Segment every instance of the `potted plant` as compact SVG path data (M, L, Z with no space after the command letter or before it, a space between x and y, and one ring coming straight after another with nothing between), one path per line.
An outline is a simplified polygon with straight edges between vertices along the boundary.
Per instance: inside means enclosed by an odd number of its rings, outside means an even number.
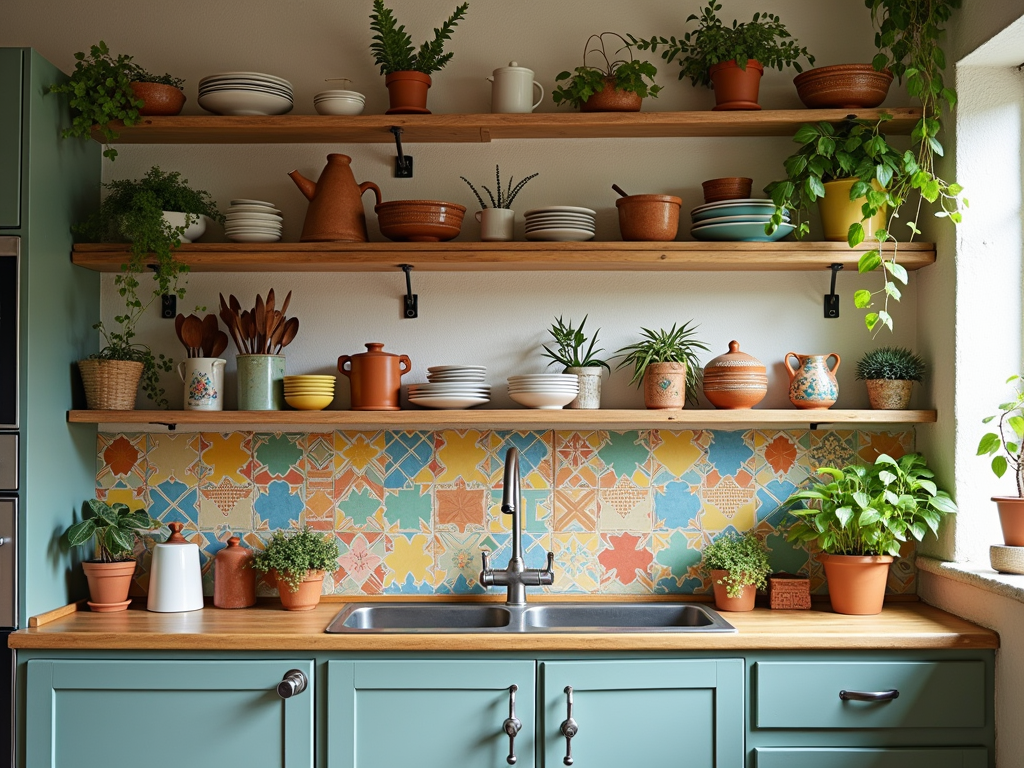
M392 10L385 6L383 0L374 0L370 27L374 33L370 49L388 88L390 104L387 114L431 114L426 108L427 92L431 85L430 74L443 68L452 58L454 52L444 52L445 41L450 40L453 31L468 9L468 1L460 4L439 29L435 27L433 39L423 42L418 51L414 49L411 37L406 31L404 25L398 25Z
M814 57L792 37L777 15L756 12L750 22L740 23L734 20L731 27L725 25L717 15L723 6L715 0L710 0L700 14L691 14L686 21L698 21L697 28L684 34L681 38L655 36L645 40L629 37L639 50L657 51L659 47L665 47L660 56L668 63L679 57L680 70L679 79L689 77L693 86L714 87L717 110L760 110L757 102L760 78L765 67L781 69L791 65L798 73L802 71L800 58L813 65Z
M511 209L511 204L525 185L539 174L534 173L522 179L513 186L514 177L509 179L507 189L503 191L500 179L500 167L495 165L497 197L487 186L481 185L491 202L491 207L488 207L474 185L465 176L459 176L470 188L481 206L481 211L476 212L476 219L481 225L481 241L512 241L514 237L514 213Z
M687 323L678 327L675 323L669 331L641 328L642 341L617 350L617 354L626 353L615 370L632 365L634 370L630 383L639 387L643 384L645 406L650 409L681 410L687 401L696 404L702 376L702 369L697 355L698 351L710 351L706 344L693 338L697 327Z
M729 534L721 536L702 549L702 566L712 579L716 606L720 611L748 611L753 609L757 590L766 588L766 578L771 571L766 545L752 530L741 535Z
M896 460L883 453L872 465L852 465L845 468L823 467L817 471L828 479L814 478L812 487L795 492L784 503L796 520L787 533L788 541L815 544L821 551L817 558L824 564L833 611L845 614L876 614L881 611L889 565L900 553L901 544L910 539L922 541L929 531L937 533L943 515L957 512L955 504L946 492L938 489L922 455L914 452ZM797 503L805 503L806 507L794 508Z
M114 317L121 331L108 331L102 322L96 325L104 340L104 348L87 360L79 362L91 409L132 410L140 377L144 391L158 405L167 407L164 391L159 385L159 370L170 372L172 362L162 355L155 359L150 347L133 341L137 324L148 307L162 294L174 293L183 299L185 289L178 286L179 277L188 272L188 267L176 258L173 249L188 241L186 235L205 229L205 217L224 222L209 193L191 188L178 172L166 173L153 166L141 180L118 180L103 185L110 191L95 214L73 230L78 234L96 241L130 241L131 247L128 259L115 279L115 284L126 305L125 313ZM151 260L154 268L154 289L148 297L139 297L139 278Z
M897 347L881 347L866 353L857 363L856 376L857 380L865 380L872 408L901 410L909 407L913 382L921 382L925 371L925 364L921 357L912 353L909 349Z
M267 582L278 588L283 607L287 610L300 611L313 610L319 602L324 573L334 573L338 568L339 551L336 539L331 533L320 534L306 525L300 530L287 534L281 530L276 530L264 549L255 552L252 563L252 568L267 575Z
M88 603L91 609L98 612L111 612L125 610L130 602L127 596L135 569L134 548L140 532L158 528L160 524L143 511L132 512L124 503L109 504L93 498L83 503L81 521L70 526L62 535L62 544L69 549L95 539L95 558L81 563L89 584L91 599Z
M186 99L183 90L184 80L166 73L162 75L155 75L136 65L132 65L131 79L129 84L135 96L143 102L139 110L140 116L168 116L180 114Z
M1007 379L1007 384L1017 382L1013 399L999 405L999 413L985 418L982 423L990 423L998 418L997 431L984 434L980 440L977 455L992 455L991 468L997 478L1002 478L1008 468L1012 467L1017 489L1017 496L995 496L991 499L996 502L1005 546L1024 547L1024 386L1020 383L1024 380L1016 374Z
M578 328L574 328L571 320L566 324L560 315L548 330L554 341L555 349L543 344L544 356L550 358L549 366L556 363L564 366L564 373L575 374L579 377L579 394L567 407L571 409L600 409L601 379L602 368L611 371L607 361L596 356L604 349L595 349L600 329L596 330L585 351L583 350L589 339L584 331L587 315Z
M566 103L585 112L640 111L642 100L648 96L656 98L662 87L655 84L653 78L658 72L650 62L636 60L632 54L632 47L620 34L609 32L588 37L584 50L583 64L572 72L564 71L556 76L556 82L569 81L564 85L557 86L552 93L552 98L556 105ZM605 36L617 37L623 44L610 58L605 45ZM598 66L590 66L587 62L592 53L600 57ZM628 58L616 58L624 49ZM650 80L650 86L644 79Z

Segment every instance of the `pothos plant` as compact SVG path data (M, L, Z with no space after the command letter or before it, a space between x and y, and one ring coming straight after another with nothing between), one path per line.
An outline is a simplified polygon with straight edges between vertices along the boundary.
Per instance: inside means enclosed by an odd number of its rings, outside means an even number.
M563 71L556 76L556 82L569 81L564 85L559 85L552 91L552 99L557 106L565 103L578 108L591 97L605 88L606 81L614 80L614 89L636 94L643 98L650 96L656 98L662 87L653 82L658 70L649 62L636 60L632 54L632 46L620 34L609 32L589 36L584 48L583 65L574 69L573 72ZM617 38L623 44L610 55L605 44L605 36ZM617 58L624 50L626 57ZM588 64L588 60L596 62L596 66ZM650 80L650 86L644 79Z
M986 433L980 440L977 455L992 455L991 468L995 475L1000 478L1012 467L1019 497L1024 498L1024 389L1022 376L1014 375L1007 379L1007 384L1017 382L1013 400L998 405L1000 413L984 418L982 423L990 423L998 418L996 431Z

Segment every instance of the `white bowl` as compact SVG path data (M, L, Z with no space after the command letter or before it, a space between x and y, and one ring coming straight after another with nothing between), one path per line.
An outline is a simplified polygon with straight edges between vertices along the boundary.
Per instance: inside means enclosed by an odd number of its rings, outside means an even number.
M361 114L365 106L363 102L358 100L345 98L332 98L320 100L314 103L315 108L318 113L322 115L340 115L353 116Z
M578 374L561 374L543 373L541 374L531 374L513 375L508 377L508 382L523 382L548 381L556 383L578 381Z
M512 400L528 408L545 409L561 409L575 399L578 393L574 392L509 392Z
M231 233L227 235L228 239L237 242L260 243L267 243L276 242L281 239L280 233L276 234L266 233L243 233Z
M225 215L226 221L254 221L277 222L283 222L283 217L277 214L269 213L245 212L235 212L231 210Z
M327 90L320 92L315 95L314 100L320 100L324 98L336 98L340 97L353 99L363 101L365 101L365 95L356 91L337 89L332 90Z
M198 222L194 214L190 216L191 222L180 239L184 243L190 243L202 236L205 232L210 219L204 215L199 215ZM185 227L186 214L179 212L163 211L163 219L172 227Z
M217 114L229 116L263 116L284 114L291 111L293 104L290 99L280 96L258 91L224 90L210 93L199 96L198 103L203 109Z

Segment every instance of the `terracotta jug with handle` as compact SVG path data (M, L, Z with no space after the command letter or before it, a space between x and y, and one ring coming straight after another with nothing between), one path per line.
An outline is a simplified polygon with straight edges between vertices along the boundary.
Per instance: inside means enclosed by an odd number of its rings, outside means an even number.
M367 352L354 355L341 355L338 360L338 370L351 380L351 410L399 410L400 377L410 370L411 362L408 356L383 352L383 343L366 343Z
M382 201L380 189L372 182L356 183L351 167L351 158L343 154L334 153L327 155L327 164L316 183L305 178L296 169L288 174L310 202L307 211L300 240L304 242L368 242L365 216L361 196L367 190L373 190L378 206Z
M803 409L826 409L832 406L838 398L838 383L834 375L840 364L840 356L834 353L822 355L801 355L790 352L784 357L784 364L790 376L790 399L794 406ZM789 363L791 357L795 357L799 363L795 370ZM826 363L831 356L835 358L835 365L830 369Z

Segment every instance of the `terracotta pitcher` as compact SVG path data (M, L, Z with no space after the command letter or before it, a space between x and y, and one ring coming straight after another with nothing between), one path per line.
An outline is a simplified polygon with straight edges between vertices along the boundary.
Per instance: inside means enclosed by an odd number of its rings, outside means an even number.
M411 359L405 355L397 355L383 352L383 343L366 343L367 352L354 355L341 355L338 360L338 370L350 379L352 410L399 410L400 377L411 369ZM345 368L346 364L350 365L349 370Z
M799 409L826 409L832 406L838 398L838 383L834 375L840 364L840 356L834 353L823 355L801 355L790 352L784 357L784 364L790 376L790 401ZM798 359L798 365L795 370L789 363L790 356ZM826 361L831 357L835 358L834 368L829 368Z
M300 240L304 242L328 241L343 242L366 242L368 238L365 216L361 196L367 189L373 190L378 205L382 202L381 192L377 185L371 182L356 183L351 167L351 158L343 154L332 153L327 156L327 164L316 183L305 178L296 170L288 174L306 197L310 200Z

